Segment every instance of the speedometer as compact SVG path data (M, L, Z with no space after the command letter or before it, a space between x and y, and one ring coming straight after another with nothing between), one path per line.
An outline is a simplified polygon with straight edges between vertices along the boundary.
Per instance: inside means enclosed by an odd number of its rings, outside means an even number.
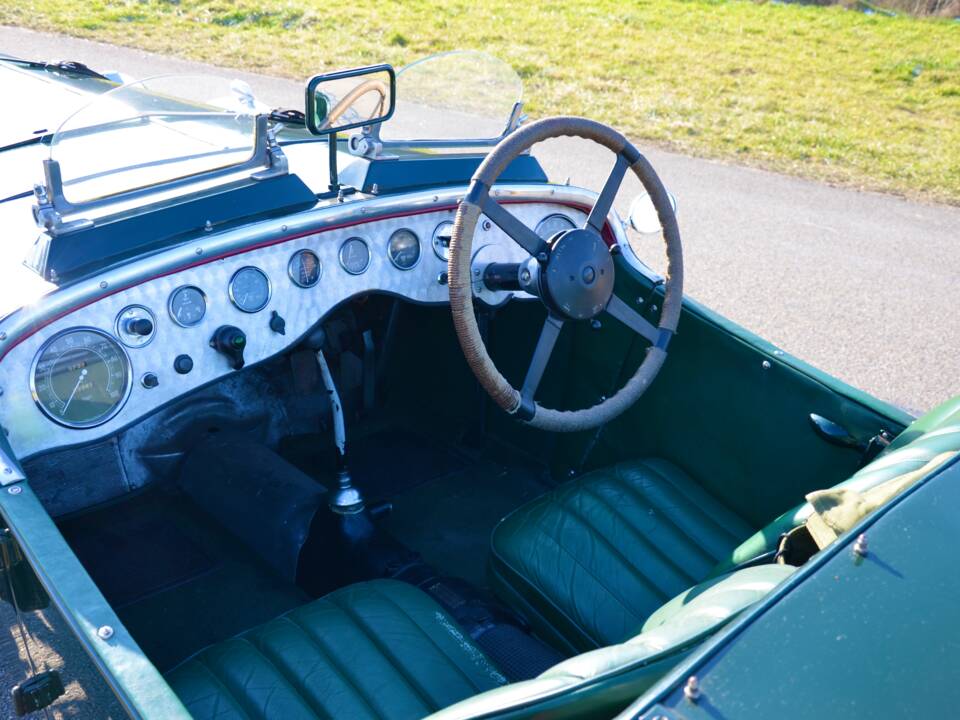
M31 373L31 388L35 402L44 413L57 423L73 428L88 428L104 423L118 413L129 394L131 385L131 369L126 353L120 345L105 332L91 328L75 328L59 333L48 340L41 348L34 361Z

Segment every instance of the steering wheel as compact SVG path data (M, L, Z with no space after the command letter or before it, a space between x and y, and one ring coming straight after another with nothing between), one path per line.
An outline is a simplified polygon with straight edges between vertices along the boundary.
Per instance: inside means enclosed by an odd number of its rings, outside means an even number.
M371 92L377 92L380 96L376 106L369 119L382 115L389 90L380 80L368 79L347 93L329 112L324 122L320 125L320 129L327 129L337 122L344 113L363 96Z
M467 363L486 392L506 412L535 427L549 431L572 432L594 428L612 420L633 405L651 384L667 357L667 347L677 327L681 309L683 277L682 249L679 229L669 196L649 162L622 134L603 124L580 117L553 117L524 126L503 139L478 167L466 196L459 206L451 236L448 266L449 297L454 326ZM590 139L615 153L616 162L583 226L558 233L545 241L493 198L490 190L507 165L536 143L563 135ZM616 394L589 408L565 411L547 408L536 402L535 395L562 327L565 323L589 321L605 311L652 343L636 372ZM495 366L485 347L474 313L473 297L472 244L480 214L492 221L531 256L514 267L496 264L496 272L484 271L482 283L502 283L498 289L522 290L537 296L548 311L521 389L514 389ZM667 259L665 294L658 327L653 325L614 294L616 245L608 246L602 234L618 190L628 168L636 174L651 198L662 227Z

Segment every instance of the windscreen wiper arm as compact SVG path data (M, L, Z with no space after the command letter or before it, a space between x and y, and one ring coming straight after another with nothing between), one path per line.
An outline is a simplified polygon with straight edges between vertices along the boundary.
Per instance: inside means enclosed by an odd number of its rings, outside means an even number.
M4 61L28 67L32 69L71 74L76 76L93 78L105 80L113 82L110 78L92 69L86 65L77 61L68 60L60 61L54 63L28 60L3 56Z

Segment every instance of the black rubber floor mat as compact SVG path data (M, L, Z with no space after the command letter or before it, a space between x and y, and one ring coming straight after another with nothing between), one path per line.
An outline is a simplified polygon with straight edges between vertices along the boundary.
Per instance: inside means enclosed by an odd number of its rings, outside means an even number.
M541 482L538 468L512 464L507 466L490 461L482 461L460 471L424 483L395 499L393 513L386 519L386 527L405 545L419 552L427 563L448 575L465 579L477 587L486 588L486 565L489 554L490 534L497 522L512 510L542 494L548 488Z
M270 620L310 600L299 588L276 577L264 563L182 496L153 491L60 523L61 531L130 632L153 663L164 672L202 648L228 638Z
M170 519L163 501L153 504L137 500L124 504L122 509L110 507L61 523L60 529L79 559L112 606L120 607L202 575L215 567L216 563L197 543L182 532Z
M368 502L377 502L390 499L421 484L465 469L470 462L465 457L447 446L405 429L393 427L348 439L348 454L350 471L355 484L364 492ZM334 457L330 439L315 433L284 437L280 444L280 454L308 475L326 481L333 479Z

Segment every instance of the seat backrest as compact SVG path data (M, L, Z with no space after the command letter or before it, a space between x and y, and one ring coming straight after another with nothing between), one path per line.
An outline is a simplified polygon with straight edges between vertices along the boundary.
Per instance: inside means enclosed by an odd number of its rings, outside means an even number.
M551 708L562 706L564 715L570 717L590 716L609 717L616 713L657 681L704 640L748 607L764 597L797 569L791 566L773 564L747 568L698 584L675 597L650 616L643 626L641 634L623 643L598 649L576 656L554 666L535 679L512 684L474 696L430 716L431 720L445 720L475 718L496 714L498 718L526 718L548 713Z
M836 487L862 492L921 468L943 453L960 451L960 395L939 406L914 421L881 453L871 462ZM714 569L711 576L718 576L776 549L781 535L804 523L813 511L812 506L805 502L782 515L738 546L731 555Z

